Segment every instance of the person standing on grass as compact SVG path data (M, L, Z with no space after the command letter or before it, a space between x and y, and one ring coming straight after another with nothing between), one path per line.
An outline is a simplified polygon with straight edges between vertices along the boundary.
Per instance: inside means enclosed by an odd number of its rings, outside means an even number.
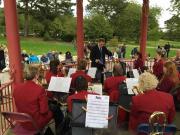
M121 48L122 59L123 58L125 58L126 52L126 45L124 44Z
M134 58L136 53L138 52L138 48L136 47L134 47L131 52L131 57Z
M164 49L166 50L167 58L169 57L170 48L171 48L169 41L166 45L165 43Z

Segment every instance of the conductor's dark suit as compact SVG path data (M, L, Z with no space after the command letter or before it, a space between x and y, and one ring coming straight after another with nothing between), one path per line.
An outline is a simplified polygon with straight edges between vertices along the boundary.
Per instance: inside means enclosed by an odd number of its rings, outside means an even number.
M105 67L105 55L112 56L112 53L104 46L100 48L97 44L96 46L93 47L90 54L90 58L92 62L91 65L93 67L97 67L96 79L99 81L101 81L102 85L104 81L104 77L103 76L105 75L102 74L103 70ZM97 59L98 61L98 62L96 61Z
M91 66L93 67L97 67L97 69L103 71L103 69L105 66L105 55L112 56L112 53L104 46L101 48L97 45L93 47L90 54L90 58L92 62ZM97 58L100 62L96 62Z

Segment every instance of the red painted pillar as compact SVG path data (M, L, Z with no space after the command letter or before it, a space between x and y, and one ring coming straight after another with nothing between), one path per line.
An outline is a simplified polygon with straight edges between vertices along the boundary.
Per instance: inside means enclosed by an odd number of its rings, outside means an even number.
M141 30L140 45L140 53L141 51L143 61L145 62L146 56L146 46L147 38L148 24L149 7L149 0L143 0L142 14L141 21Z
M14 79L15 83L18 83L23 81L22 72L21 55L20 46L19 37L18 24L17 19L16 4L16 0L4 0L4 10L5 16L6 30L6 34L8 47L8 51L10 63L10 67L13 72L14 70Z
M77 48L77 53L78 59L80 59L84 58L84 40L83 25L83 0L78 0L76 1L77 3L77 34L76 32L77 38L77 42L76 40Z

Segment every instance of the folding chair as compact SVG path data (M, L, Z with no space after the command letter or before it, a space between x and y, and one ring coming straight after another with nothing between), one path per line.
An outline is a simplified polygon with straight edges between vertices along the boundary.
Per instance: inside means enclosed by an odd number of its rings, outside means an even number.
M35 122L31 116L27 114L23 113L13 112L1 112L1 113L4 117L9 123L14 134L17 135L34 135L38 134L42 135L43 134L39 128L37 126ZM34 128L34 130L30 130L26 129L22 126L23 123L27 123L25 122L31 123Z

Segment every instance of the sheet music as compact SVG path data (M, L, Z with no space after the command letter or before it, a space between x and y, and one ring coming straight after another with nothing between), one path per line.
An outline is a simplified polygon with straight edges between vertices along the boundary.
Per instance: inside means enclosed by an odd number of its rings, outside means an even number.
M134 95L134 94L133 90L132 92L133 86L137 86L138 84L138 79L136 78L126 78L126 81L128 93L130 95Z
M87 73L91 78L95 78L96 73L97 69L96 67L91 67L93 68L89 68L88 73Z
M132 71L133 71L134 78L139 78L139 73L137 69L133 69Z
M70 75L76 72L76 68L70 68L67 76L68 77L72 76Z
M93 85L88 87L89 91L88 89L89 92L94 92L100 95L102 95L102 84L93 84Z
M89 94L88 97L87 108L86 117L85 126L91 128L108 128L108 121L107 117L108 119L109 109L109 96L105 96L93 95Z
M49 84L48 91L53 91L58 92L69 93L70 86L71 82L71 78L67 77L51 77L51 80Z

